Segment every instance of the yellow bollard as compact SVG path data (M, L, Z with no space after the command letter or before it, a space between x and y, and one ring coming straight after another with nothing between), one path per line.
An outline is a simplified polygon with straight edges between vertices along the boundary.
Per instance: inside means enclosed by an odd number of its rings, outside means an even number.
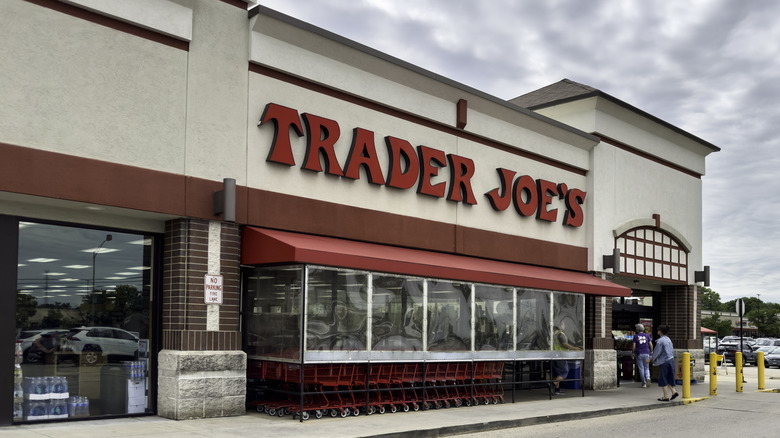
M757 362L756 362L758 369L758 390L765 390L765 375L764 352L760 350L757 354Z
M682 398L686 399L690 398L690 377L691 372L690 365L690 352L684 352L682 356L682 394Z
M740 393L743 392L743 380L742 357L742 352L735 352L735 358L734 362L735 368L736 392Z
M717 372L716 374L718 355L715 353L710 353L709 355L710 373L709 371L710 383L710 396L717 396Z

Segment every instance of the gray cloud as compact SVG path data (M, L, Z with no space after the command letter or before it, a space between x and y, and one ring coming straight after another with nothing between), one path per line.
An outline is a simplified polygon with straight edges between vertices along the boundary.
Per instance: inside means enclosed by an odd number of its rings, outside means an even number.
M704 263L712 267L712 287L725 300L760 293L763 301L780 302L780 292L774 290L780 279L780 256L776 250L780 236L775 218L780 200L778 176L780 141L775 133L775 121L779 120L780 27L773 23L780 14L780 2L763 1L695 0L680 2L653 0L471 1L367 0L350 2L311 0L268 0L265 5L470 86L507 100L566 78L593 86L721 147L723 151L709 155L704 183Z

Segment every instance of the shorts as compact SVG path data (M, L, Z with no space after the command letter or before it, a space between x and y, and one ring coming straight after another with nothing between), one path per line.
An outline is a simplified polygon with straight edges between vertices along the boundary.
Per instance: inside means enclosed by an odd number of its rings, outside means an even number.
M563 377L564 379L568 377L569 365L568 361L562 360L553 360L551 368L552 368L552 376L554 380L557 377Z
M675 385L675 362L673 359L664 363L659 366L658 385L659 387L663 387L668 385L674 387Z

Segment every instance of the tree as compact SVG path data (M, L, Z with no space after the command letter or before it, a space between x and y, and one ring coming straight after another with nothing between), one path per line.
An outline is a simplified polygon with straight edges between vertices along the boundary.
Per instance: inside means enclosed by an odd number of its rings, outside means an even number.
M718 311L722 311L720 297L718 293L707 287L702 287L702 308L705 310Z
M56 328L63 327L63 315L60 309L50 308L46 316L44 316L41 322L41 326L44 328Z
M744 317L749 313L754 310L761 308L765 304L759 298L755 297L743 297L742 300L744 304L745 312ZM724 303L721 310L731 312L736 312L736 299Z
M710 317L702 318L702 326L712 330L716 331L719 337L721 337L733 334L733 326L730 320L720 319L720 315L717 311Z
M759 333L765 336L777 337L780 332L780 319L777 318L775 306L765 305L758 308L756 308L746 313L745 318L754 323L757 328Z
M34 316L37 312L37 300L32 295L24 293L16 293L16 328L25 328L30 317Z

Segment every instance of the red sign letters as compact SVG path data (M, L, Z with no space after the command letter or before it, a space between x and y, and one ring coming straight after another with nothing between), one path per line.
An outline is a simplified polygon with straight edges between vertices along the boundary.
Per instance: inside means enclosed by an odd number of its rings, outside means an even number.
M364 170L369 183L405 190L416 186L417 193L471 205L477 205L471 181L475 173L474 160L454 154L446 154L440 150L422 145L413 147L408 141L388 135L384 139L388 153L387 174L383 173L376 149L374 132L358 127L353 129L350 150L343 169L336 156L335 145L341 134L339 125L336 121L308 113L299 114L297 110L272 103L268 103L258 124L262 126L270 122L274 127L274 138L266 161L292 166L296 165L292 150L291 132L299 137L306 136L306 152L301 168L356 180L360 178L360 169ZM525 216L535 215L537 219L550 222L557 222L558 208L553 207L554 199L558 198L564 201L563 225L578 227L583 224L582 206L587 192L560 184L524 175L515 178L516 172L502 168L498 168L499 187L485 194L494 210L503 211L513 204L518 214ZM444 168L449 170L448 181L434 182Z

